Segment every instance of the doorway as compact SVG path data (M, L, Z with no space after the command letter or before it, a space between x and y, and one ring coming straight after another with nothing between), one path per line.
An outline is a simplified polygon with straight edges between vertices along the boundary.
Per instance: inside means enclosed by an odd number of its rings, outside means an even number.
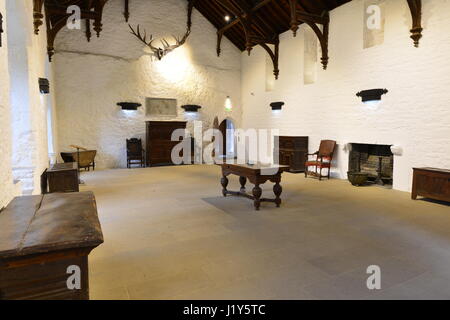
M236 129L234 121L229 118L227 118L221 122L219 126L219 129L222 134L223 140L223 144L221 148L220 154L224 157L228 159L234 159L236 156L236 144L235 129Z

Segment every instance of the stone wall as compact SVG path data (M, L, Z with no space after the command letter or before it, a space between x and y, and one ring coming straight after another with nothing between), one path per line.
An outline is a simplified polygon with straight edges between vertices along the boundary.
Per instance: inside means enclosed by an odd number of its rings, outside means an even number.
M16 195L17 191L13 182L11 159L11 116L11 111L9 95L9 83L8 60L8 51L7 34L5 31L2 35L2 46L0 49L0 126L0 135L1 139L0 148L0 209L4 206ZM6 11L5 0L0 0L0 12L2 13L4 21L2 25L6 26Z
M46 38L45 27L41 28L40 36L33 35L33 6L32 1L7 1L1 0L0 5L4 18L3 46L0 50L1 85L0 89L1 127L1 166L0 181L2 190L1 194L0 205L6 204L15 196L21 194L33 194L40 193L40 176L48 165L47 124L47 111L52 99L52 95L44 96L39 93L38 81L39 77L52 79L50 66L47 62L46 49Z
M96 161L99 168L126 167L126 157L125 140L133 137L144 138L146 120L186 120L192 128L192 120L202 120L204 128L210 127L216 115L220 120L230 117L239 126L241 121L240 96L241 85L240 52L226 39L223 45L222 56L218 58L215 51L216 29L198 12L194 10L192 32L186 44L172 52L160 61L153 61L143 50L144 45L131 35L129 28L123 17L123 0L109 0L104 9L103 22L103 30L99 38L95 37L88 43L82 30L62 30L56 40L55 66L57 115L59 146L61 150L70 150L69 145L76 144L98 151ZM172 35L182 36L186 30L187 12L187 0L135 0L130 2L131 17L129 22L135 27L138 23L156 38L165 37L169 40ZM146 97L163 98L174 98L178 100L178 116L174 118L146 117L145 106L133 112L122 111L116 102L139 102L144 106ZM195 116L185 114L181 108L182 104L197 104L203 106L199 114ZM225 112L224 105L227 96L231 97L234 107L232 112Z
M450 168L450 90L450 63L448 58L450 39L445 31L450 28L450 2L443 0L423 1L423 36L419 48L415 48L410 37L411 17L406 0L386 0L384 44L363 50L364 1L354 0L331 12L329 47L330 62L326 71L322 70L320 61L317 65L317 78L315 84L303 85L303 39L306 26L302 26L295 39L290 31L281 35L280 54L280 79L276 81L274 91L265 92L265 51L259 47L254 49L251 56L242 53L242 79L243 127L280 128L283 135L306 135L310 137L310 151L317 151L321 139L337 139L338 147L333 172L334 177L345 178L348 166L348 143L393 144L403 148L403 154L394 156L394 189L409 191L412 186L412 167L430 166ZM363 104L355 94L360 90L386 87L390 92L383 96L381 103L375 107ZM273 114L268 104L273 101L287 102L280 114Z

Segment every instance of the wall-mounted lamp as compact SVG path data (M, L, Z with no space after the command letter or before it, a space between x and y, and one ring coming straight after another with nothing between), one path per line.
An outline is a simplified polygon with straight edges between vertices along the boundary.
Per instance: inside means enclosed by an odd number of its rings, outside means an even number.
M230 97L231 96L227 96L227 97L225 101L225 110L228 111L232 111L232 103Z
M49 80L44 78L39 78L39 87L40 93L44 94L48 94L50 93L50 89Z
M1 13L0 14L0 47L2 47L2 33L4 32L3 27L3 17Z
M373 101L377 101L381 100L382 95L383 95L389 92L388 91L387 89L373 89L369 90L364 90L357 93L356 96L360 97L362 98L362 102Z
M198 110L202 107L198 105L184 105L180 107L186 111L184 112L198 112Z
M283 102L272 102L270 105L272 109L272 111L274 111L281 110L283 105L286 103Z
M141 105L140 103L124 102L120 102L116 104L119 106L121 106L122 110L134 110L134 111L138 109Z

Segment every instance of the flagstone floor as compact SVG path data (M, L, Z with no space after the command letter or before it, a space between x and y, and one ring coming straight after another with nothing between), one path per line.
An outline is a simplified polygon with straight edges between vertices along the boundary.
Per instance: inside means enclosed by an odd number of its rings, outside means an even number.
M138 169L118 169L83 173L82 178L86 183L81 189L94 191L106 243L93 250L89 258L91 299L432 299L450 299L450 208L448 204L421 200L413 201L408 193L377 187L354 187L344 180L319 181L314 179L305 179L303 175L283 174L283 207L277 208L271 203L263 203L260 212L254 211L252 203L249 199L221 196L220 168L216 166L182 166ZM367 268L373 265L379 266L381 271L381 290L368 290L367 285ZM239 189L238 177L231 177L229 189ZM263 194L272 195L272 186L268 184L263 187Z

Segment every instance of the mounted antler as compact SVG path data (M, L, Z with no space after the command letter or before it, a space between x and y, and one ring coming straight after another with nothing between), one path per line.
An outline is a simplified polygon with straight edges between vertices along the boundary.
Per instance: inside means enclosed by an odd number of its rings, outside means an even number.
M167 40L163 39L161 41L163 45L163 48L156 47L152 45L154 40L151 34L147 42L147 34L144 29L144 35L141 34L139 25L138 24L136 32L129 23L129 28L131 29L131 33L152 50L152 54L150 54L160 60L166 55L175 49L183 45L186 41L191 31L189 28L185 34L182 38L178 38L174 36L173 37L175 40L175 44L170 45Z
M188 15L187 30L185 34L182 38L178 38L174 36L175 44L171 45L164 39L160 39L164 48L154 47L152 44L154 40L151 34L147 42L147 35L144 29L144 36L141 34L139 25L138 24L136 32L129 23L129 28L131 29L131 33L135 36L148 47L150 48L152 57L156 57L159 61L166 55L175 49L183 45L186 41L189 36L191 31L192 21L191 16L192 18L192 11L194 7L196 0L189 0L188 7Z

